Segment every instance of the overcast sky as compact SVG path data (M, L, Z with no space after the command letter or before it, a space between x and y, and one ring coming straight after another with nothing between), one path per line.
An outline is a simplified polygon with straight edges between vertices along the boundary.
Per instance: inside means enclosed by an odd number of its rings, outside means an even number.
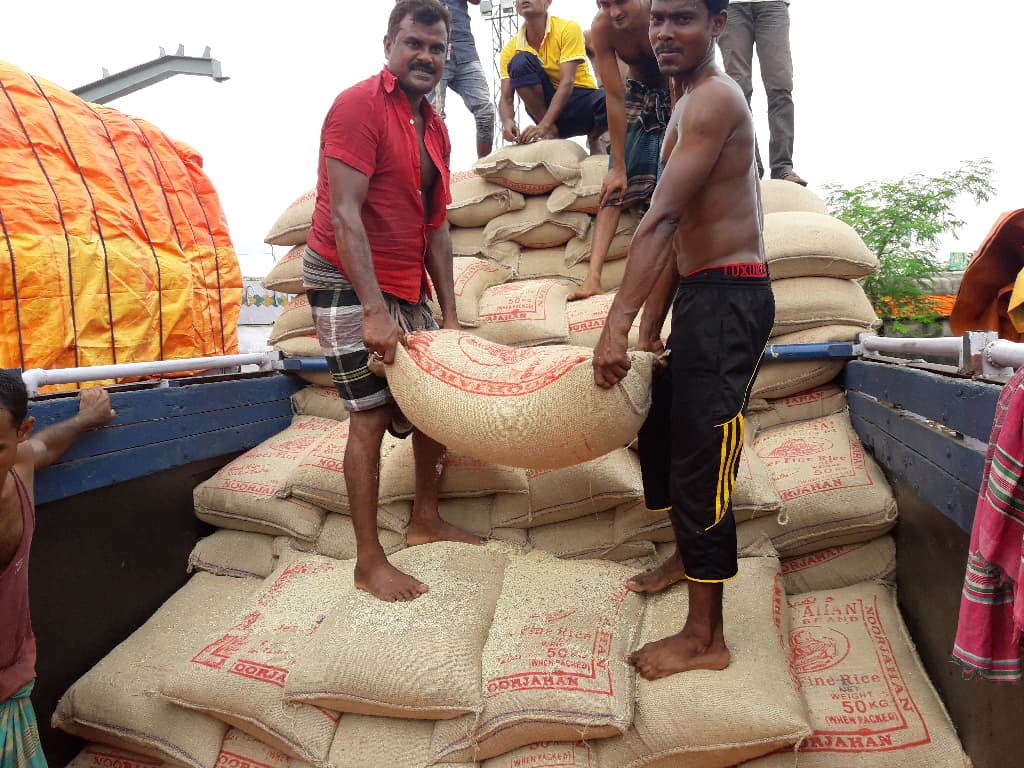
M188 55L200 55L207 44L231 80L218 84L207 78L178 76L109 105L151 121L171 136L196 147L220 196L245 275L262 276L286 250L262 244L267 230L291 200L315 185L318 137L322 120L337 92L377 72L383 63L382 41L392 0L342 0L333 3L293 0L272 4L239 3L232 0L181 0L157 6L126 0L52 1L45 3L5 3L0 31L0 58L69 89L99 78L103 66L115 72L157 57L159 45L172 52L182 43ZM849 185L916 172L939 173L969 159L990 157L996 167L997 198L982 207L963 204L958 212L968 223L949 250L975 250L1001 211L1024 207L1024 159L1019 85L1024 4L1007 0L981 4L935 0L898 3L879 0L796 0L791 7L796 117L795 169L815 186L828 181ZM473 120L453 93L447 110L455 170L468 168L474 159ZM588 26L596 10L593 0L554 0L551 12ZM480 57L490 69L491 27L472 9ZM755 93L755 113L764 148L768 135L763 94Z

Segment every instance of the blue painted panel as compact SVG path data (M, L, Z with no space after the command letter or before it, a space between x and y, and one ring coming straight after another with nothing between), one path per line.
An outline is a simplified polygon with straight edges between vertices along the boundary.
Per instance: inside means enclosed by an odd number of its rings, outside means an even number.
M855 360L846 365L844 383L848 390L858 391L908 410L987 443L1001 386L945 376L931 372L890 364Z
M882 466L892 475L908 483L922 497L966 532L971 532L977 499L977 490L965 484L945 470L877 426L854 414L850 414L853 425L865 446Z
M290 415L208 431L124 451L91 456L43 470L36 476L35 491L37 505L75 495L82 492L108 486L193 462L238 453L252 447L285 429L292 422Z
M920 454L962 482L976 491L980 486L985 464L985 449L969 445L962 440L907 415L905 411L895 409L857 392L848 391L847 395L850 413L859 417L881 429L894 439Z
M321 357L312 358L308 357L296 357L292 358L286 358L282 361L285 370L300 370L308 372L328 372L329 369L325 358Z
M848 359L856 357L852 343L838 342L834 343L776 344L767 346L763 358L764 362L777 362L836 359Z

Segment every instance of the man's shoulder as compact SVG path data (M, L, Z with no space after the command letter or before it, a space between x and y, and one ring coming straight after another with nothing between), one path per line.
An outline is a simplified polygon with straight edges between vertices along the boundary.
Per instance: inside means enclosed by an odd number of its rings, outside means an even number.
M577 35L582 39L583 35L582 27L575 20L554 16L550 16L551 31L554 33Z
M354 84L342 90L335 98L334 104L344 103L353 99L363 98L383 92L383 72L378 72L365 79Z
M690 93L687 100L691 104L698 103L713 107L730 115L737 114L749 117L750 113L741 89L735 81L723 72L718 72L702 80Z

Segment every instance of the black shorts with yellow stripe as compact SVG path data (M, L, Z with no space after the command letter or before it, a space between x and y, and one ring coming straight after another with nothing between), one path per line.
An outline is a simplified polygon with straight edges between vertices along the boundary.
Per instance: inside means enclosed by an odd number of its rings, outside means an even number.
M765 264L732 264L698 271L682 278L674 301L667 368L655 374L652 409L639 435L639 452L647 507L670 514L687 577L693 581L720 582L734 577L737 571L737 544L731 497L743 445L745 408L774 322L775 304Z

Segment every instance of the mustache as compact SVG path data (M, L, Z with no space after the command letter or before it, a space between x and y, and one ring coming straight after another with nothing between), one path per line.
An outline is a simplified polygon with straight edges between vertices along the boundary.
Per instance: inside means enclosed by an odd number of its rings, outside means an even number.
M419 70L425 72L429 74L436 74L436 69L433 65L422 63L412 63L409 68L412 70Z

